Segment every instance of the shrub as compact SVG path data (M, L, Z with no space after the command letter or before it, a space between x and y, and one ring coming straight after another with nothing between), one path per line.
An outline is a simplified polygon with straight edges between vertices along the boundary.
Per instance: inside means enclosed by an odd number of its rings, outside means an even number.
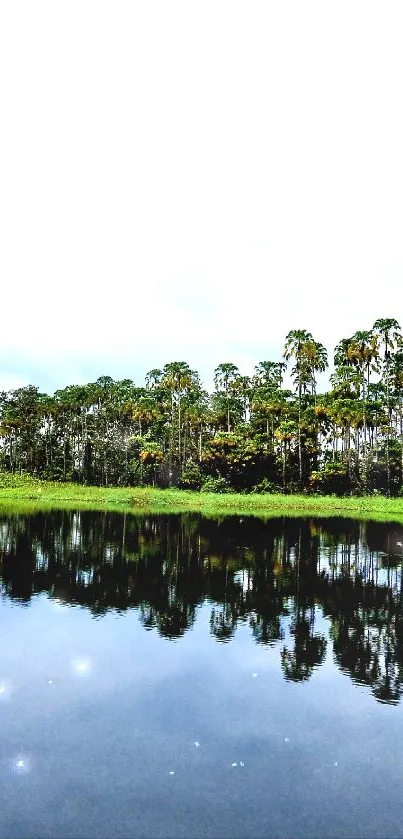
M201 486L201 492L223 493L227 493L232 491L230 486L224 477L220 476L215 477L209 477L205 478Z
M197 463L190 461L184 465L182 470L180 479L178 483L179 489L200 490L202 482L202 475L200 467Z
M261 494L266 493L273 494L282 492L282 488L275 483L271 481L267 478L263 478L262 480L257 483L253 486L251 492Z
M39 483L38 479L26 473L19 474L21 473L0 472L0 488L7 488L5 489L24 487L38 484Z
M320 470L312 472L309 479L310 489L325 494L331 494L335 493L339 495L345 494L351 490L351 480L349 476L347 467L342 463L335 461L331 461Z

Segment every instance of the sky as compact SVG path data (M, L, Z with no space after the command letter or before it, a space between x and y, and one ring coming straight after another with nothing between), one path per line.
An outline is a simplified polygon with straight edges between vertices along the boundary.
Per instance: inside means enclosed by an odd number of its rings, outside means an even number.
M359 329L369 329L377 317L395 317L403 326L403 6L402 2L258 0L172 0L118 0L21 1L0 4L0 272L1 284L0 391L33 383L46 392L106 375L142 384L147 370L185 359L210 388L216 365L231 360L247 376L261 360L280 360L288 331L305 328L333 354L335 343Z

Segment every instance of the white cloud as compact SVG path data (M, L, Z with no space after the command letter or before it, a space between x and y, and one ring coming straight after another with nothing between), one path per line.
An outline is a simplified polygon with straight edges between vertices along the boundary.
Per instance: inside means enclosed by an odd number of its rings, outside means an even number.
M3 5L0 14L0 53L2 133L0 139L2 169L0 198L2 302L0 388L6 387L12 359L15 379L24 381L35 366L40 380L56 387L104 373L141 380L148 369L174 359L186 359L208 380L219 361L232 359L249 373L260 359L280 357L286 333L293 328L307 328L331 350L339 338L371 325L377 316L402 316L403 134L401 103L403 9L400 3L296 3L182 2L118 3L84 0L61 4L41 0Z

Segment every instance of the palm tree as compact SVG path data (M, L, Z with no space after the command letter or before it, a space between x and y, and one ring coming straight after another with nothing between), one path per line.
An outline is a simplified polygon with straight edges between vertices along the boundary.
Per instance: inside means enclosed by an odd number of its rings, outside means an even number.
M161 385L166 387L171 395L171 456L172 458L174 417L175 405L177 405L178 415L178 457L179 470L180 472L182 463L181 452L181 401L183 396L193 388L200 387L198 374L194 371L192 371L187 363L182 362L172 362L165 365L163 369L163 375L161 381Z
M391 377L392 396L397 408L397 413L398 431L400 440L401 454L401 482L403 486L403 351L398 350L394 355L391 362L391 367L390 371Z
M208 394L205 390L195 388L187 394L186 398L185 407L186 418L190 439L192 436L192 429L197 436L197 441L194 442L194 448L197 452L197 458L200 464L202 457L203 429L206 427L208 419Z
M143 431L143 423L149 424L161 417L160 409L156 401L152 397L140 396L134 403L132 407L132 418L139 423L139 433L141 438Z
M248 419L248 413L250 409L250 399L252 391L251 386L251 381L250 377L246 376L239 376L233 386L234 395L238 396L242 400L243 414L243 418L246 423Z
M263 388L277 391L282 387L283 379L283 375L287 365L283 362L262 361L254 367L255 371L252 381L252 387L256 390Z
M358 331L350 338L342 340L337 346L335 352L335 373L331 380L333 386L340 388L342 381L356 392L359 399L361 395L362 419L362 478L364 487L367 487L368 474L367 469L368 465L367 448L367 425L368 401L370 382L370 373L378 370L378 339L376 333L368 331ZM347 392L343 395L348 396Z
M158 368L154 368L146 374L145 378L146 388L149 389L155 389L161 381L162 375L162 371Z
M214 370L214 381L217 391L223 391L225 395L227 406L227 431L231 432L230 421L230 403L231 397L235 395L236 391L236 387L239 377L239 370L237 366L232 363L222 363Z
M324 372L328 365L327 352L324 346L320 343L313 340L311 341L307 341L304 348L304 357L307 368L307 372L309 376L311 388L315 403L316 405L316 383L315 372Z
M403 344L403 339L399 323L394 318L382 318L375 321L373 327L375 334L379 336L380 343L383 344L384 350L383 366L384 370L384 378L386 389L388 424L386 430L386 449L387 471L387 495L390 496L390 456L389 452L390 434L391 409L390 404L390 369L391 351L396 348L401 348Z
M315 372L323 372L327 366L327 353L325 347L314 340L312 334L304 330L292 330L287 334L283 356L285 360L295 359L295 365L292 370L293 380L297 388L298 398L298 443L299 477L300 489L303 483L302 464L301 425L302 395L310 387L316 400L316 385Z
M308 342L314 341L311 333L304 330L292 330L287 334L283 356L286 361L290 361L291 357L295 359L295 365L292 371L298 394L298 444L299 476L300 486L302 489L302 459L301 436L301 407L302 392L307 383L306 374L306 366L304 363L304 345Z
M291 444L292 440L299 439L300 429L294 421L289 419L286 419L281 422L275 432L275 437L279 440L282 451L282 477L283 493L286 493L286 477L287 455L287 450L290 451Z

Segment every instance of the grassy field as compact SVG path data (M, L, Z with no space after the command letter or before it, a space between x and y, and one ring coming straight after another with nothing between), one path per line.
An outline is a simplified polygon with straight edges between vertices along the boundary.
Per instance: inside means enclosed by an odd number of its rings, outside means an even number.
M149 513L199 512L211 516L236 515L252 515L264 518L279 516L340 516L398 522L403 523L403 499L388 499L380 496L339 498L332 496L237 494L224 494L204 493L166 489L118 487L93 487L67 483L37 481L24 476L14 476L2 474L0 478L0 505L3 511L36 511L42 509L58 508L91 509L95 510L114 509L138 514Z

